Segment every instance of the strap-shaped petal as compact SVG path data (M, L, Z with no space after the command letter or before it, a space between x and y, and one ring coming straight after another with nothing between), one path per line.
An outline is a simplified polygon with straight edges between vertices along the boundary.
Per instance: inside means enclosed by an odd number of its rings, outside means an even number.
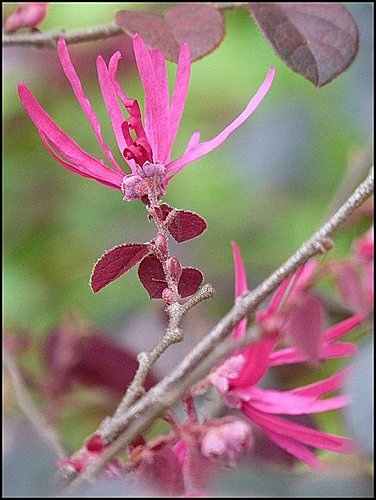
M248 290L248 286L246 272L243 260L238 246L235 242L231 242L232 247L234 264L235 270L235 299L241 295ZM245 334L247 326L247 318L243 318L233 330L232 335L233 340L239 340L243 338Z
M47 138L41 130L38 130L39 134L47 150L55 160L59 162L66 169L83 177L89 178L95 180L108 187L115 189L120 190L121 188L118 182L114 183L105 179L95 174L88 174L87 171L83 171L79 168L67 162L58 155L53 149L49 143Z
M273 415L267 415L253 408L250 403L244 403L242 407L243 412L254 422L264 429L272 431L279 435L291 438L306 445L321 449L342 453L348 453L354 450L354 443L351 439L339 436L328 434L284 419Z
M169 180L173 177L186 165L197 160L215 149L225 141L231 133L247 120L251 114L255 111L266 95L270 88L275 74L275 68L271 67L264 81L258 90L256 94L251 100L243 112L219 134L211 140L198 144L195 148L191 148L189 152L181 157L173 161L166 166L167 171L172 174L170 175Z
M190 53L189 47L186 43L181 46L179 56L176 76L170 112L169 125L169 135L168 139L169 147L169 154L166 159L166 163L170 162L170 155L182 117L186 102L190 77L191 68Z
M123 174L122 170L115 160L110 149L104 141L102 136L100 124L95 112L89 100L83 91L81 83L71 61L67 48L65 40L60 38L57 45L60 60L64 72L71 85L73 91L79 103L89 122L99 144L109 160L116 170Z
M168 131L169 117L166 113L166 95L163 85L161 89L157 76L163 70L159 66L161 58L157 56L152 56L157 63L155 68L152 57L145 43L137 33L133 38L133 47L137 65L141 79L145 92L145 129L147 138L153 151L153 157L154 161L160 161L164 163L165 158L162 157L166 141L168 141Z
M29 116L35 125L54 146L58 153L75 166L83 173L94 179L100 178L120 187L123 175L111 169L101 162L84 151L62 130L58 126L39 104L29 89L23 84L19 84L18 88L20 99Z

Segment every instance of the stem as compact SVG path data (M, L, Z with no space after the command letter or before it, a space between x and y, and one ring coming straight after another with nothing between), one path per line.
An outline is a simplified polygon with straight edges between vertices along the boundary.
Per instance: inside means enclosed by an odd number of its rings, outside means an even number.
M173 406L185 393L191 386L208 374L210 370L227 352L226 339L238 322L252 311L276 289L281 282L312 257L322 252L326 242L334 233L356 210L373 192L374 181L372 168L366 180L362 182L334 215L317 231L278 269L254 290L238 298L232 308L212 330L188 355L174 370L131 407L120 419L116 433L118 437L107 449L97 462L88 467L72 484L73 487L92 478L103 470L108 462L128 443L150 426L153 421L165 410Z

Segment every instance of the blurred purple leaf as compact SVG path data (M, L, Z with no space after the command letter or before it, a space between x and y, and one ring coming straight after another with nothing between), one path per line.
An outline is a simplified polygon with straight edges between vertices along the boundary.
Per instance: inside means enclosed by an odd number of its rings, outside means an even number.
M44 361L48 371L45 387L50 396L56 397L70 390L75 382L90 387L101 387L117 394L123 394L132 380L138 365L134 356L99 332L90 328L84 330L74 327L72 320L69 325L63 323L62 327L51 332L44 341L43 352ZM147 380L146 389L152 386L156 380L151 375Z
M317 87L322 87L347 69L357 54L359 42L358 29L351 15L342 5L334 3L266 3L250 2L248 7L260 30L270 43L275 51L290 68L302 75Z
M179 5L168 8L161 16L145 12L124 10L116 13L115 20L116 24L126 33L132 36L136 33L140 34L150 48L157 48L163 51L166 58L177 63L180 47L185 41L189 44L192 61L199 59L213 51L222 41L224 34L224 20L222 14L214 7L198 3L193 4Z

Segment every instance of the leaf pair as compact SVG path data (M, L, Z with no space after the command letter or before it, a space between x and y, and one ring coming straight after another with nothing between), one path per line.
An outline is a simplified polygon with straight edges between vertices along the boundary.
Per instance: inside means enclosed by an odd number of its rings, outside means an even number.
M120 277L141 261L138 272L139 278L151 298L161 298L163 290L167 287L167 280L161 262L153 253L153 245L149 243L126 243L115 247L104 253L94 266L90 282L92 290L96 293L109 284ZM163 204L156 209L159 220L166 222L166 227L175 240L180 243L199 236L206 228L206 221L193 212L173 209L168 204ZM183 268L178 284L179 294L183 297L187 297L195 293L202 282L203 276L201 272L194 268Z

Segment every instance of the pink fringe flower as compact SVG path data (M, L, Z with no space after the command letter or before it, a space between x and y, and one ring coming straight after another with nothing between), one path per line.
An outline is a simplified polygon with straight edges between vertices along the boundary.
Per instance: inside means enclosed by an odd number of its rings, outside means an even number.
M117 79L117 70L121 55L119 51L114 54L107 65L100 55L97 59L97 68L99 83L119 149L132 173L126 175L115 160L112 153L102 137L100 124L96 114L83 90L81 83L70 59L66 44L63 38L59 39L57 47L61 64L82 109L88 119L97 140L111 166L87 153L62 130L41 107L25 84L19 84L19 94L22 104L37 128L42 140L50 154L65 168L79 175L93 179L113 189L121 190L125 200L137 199L156 201L164 194L167 184L184 166L201 158L216 148L254 112L269 90L276 70L271 68L262 84L243 112L221 132L211 140L200 142L200 135L198 131L194 132L182 156L171 161L171 152L183 113L187 96L191 65L189 48L186 43L181 46L177 68L174 91L170 102L165 57L161 51L156 49L149 51L142 38L137 33L133 38L133 45L137 65L145 93L144 123L138 101L127 97ZM129 117L124 118L124 107Z
M305 362L310 358L295 346L284 348L277 347L281 336L277 321L275 327L266 331L264 337L226 360L222 365L209 375L207 381L216 387L229 407L236 407L264 432L269 439L292 455L313 468L320 468L323 464L309 448L317 448L342 453L352 452L355 446L352 440L344 437L328 434L287 420L279 415L302 415L318 413L341 408L349 403L349 397L342 395L333 396L325 399L320 398L341 388L345 380L346 370L339 371L328 378L309 385L286 391L273 390L261 388L258 384L271 366ZM364 317L360 315L355 315L322 332L318 356L319 360L348 356L357 353L355 344L336 341L360 323ZM236 297L248 290L244 265L237 245L233 242L236 282ZM290 280L287 280L277 289L266 311L259 313L258 320L271 322L271 315L275 314ZM247 323L244 319L233 332L233 339L240 339L244 337Z

